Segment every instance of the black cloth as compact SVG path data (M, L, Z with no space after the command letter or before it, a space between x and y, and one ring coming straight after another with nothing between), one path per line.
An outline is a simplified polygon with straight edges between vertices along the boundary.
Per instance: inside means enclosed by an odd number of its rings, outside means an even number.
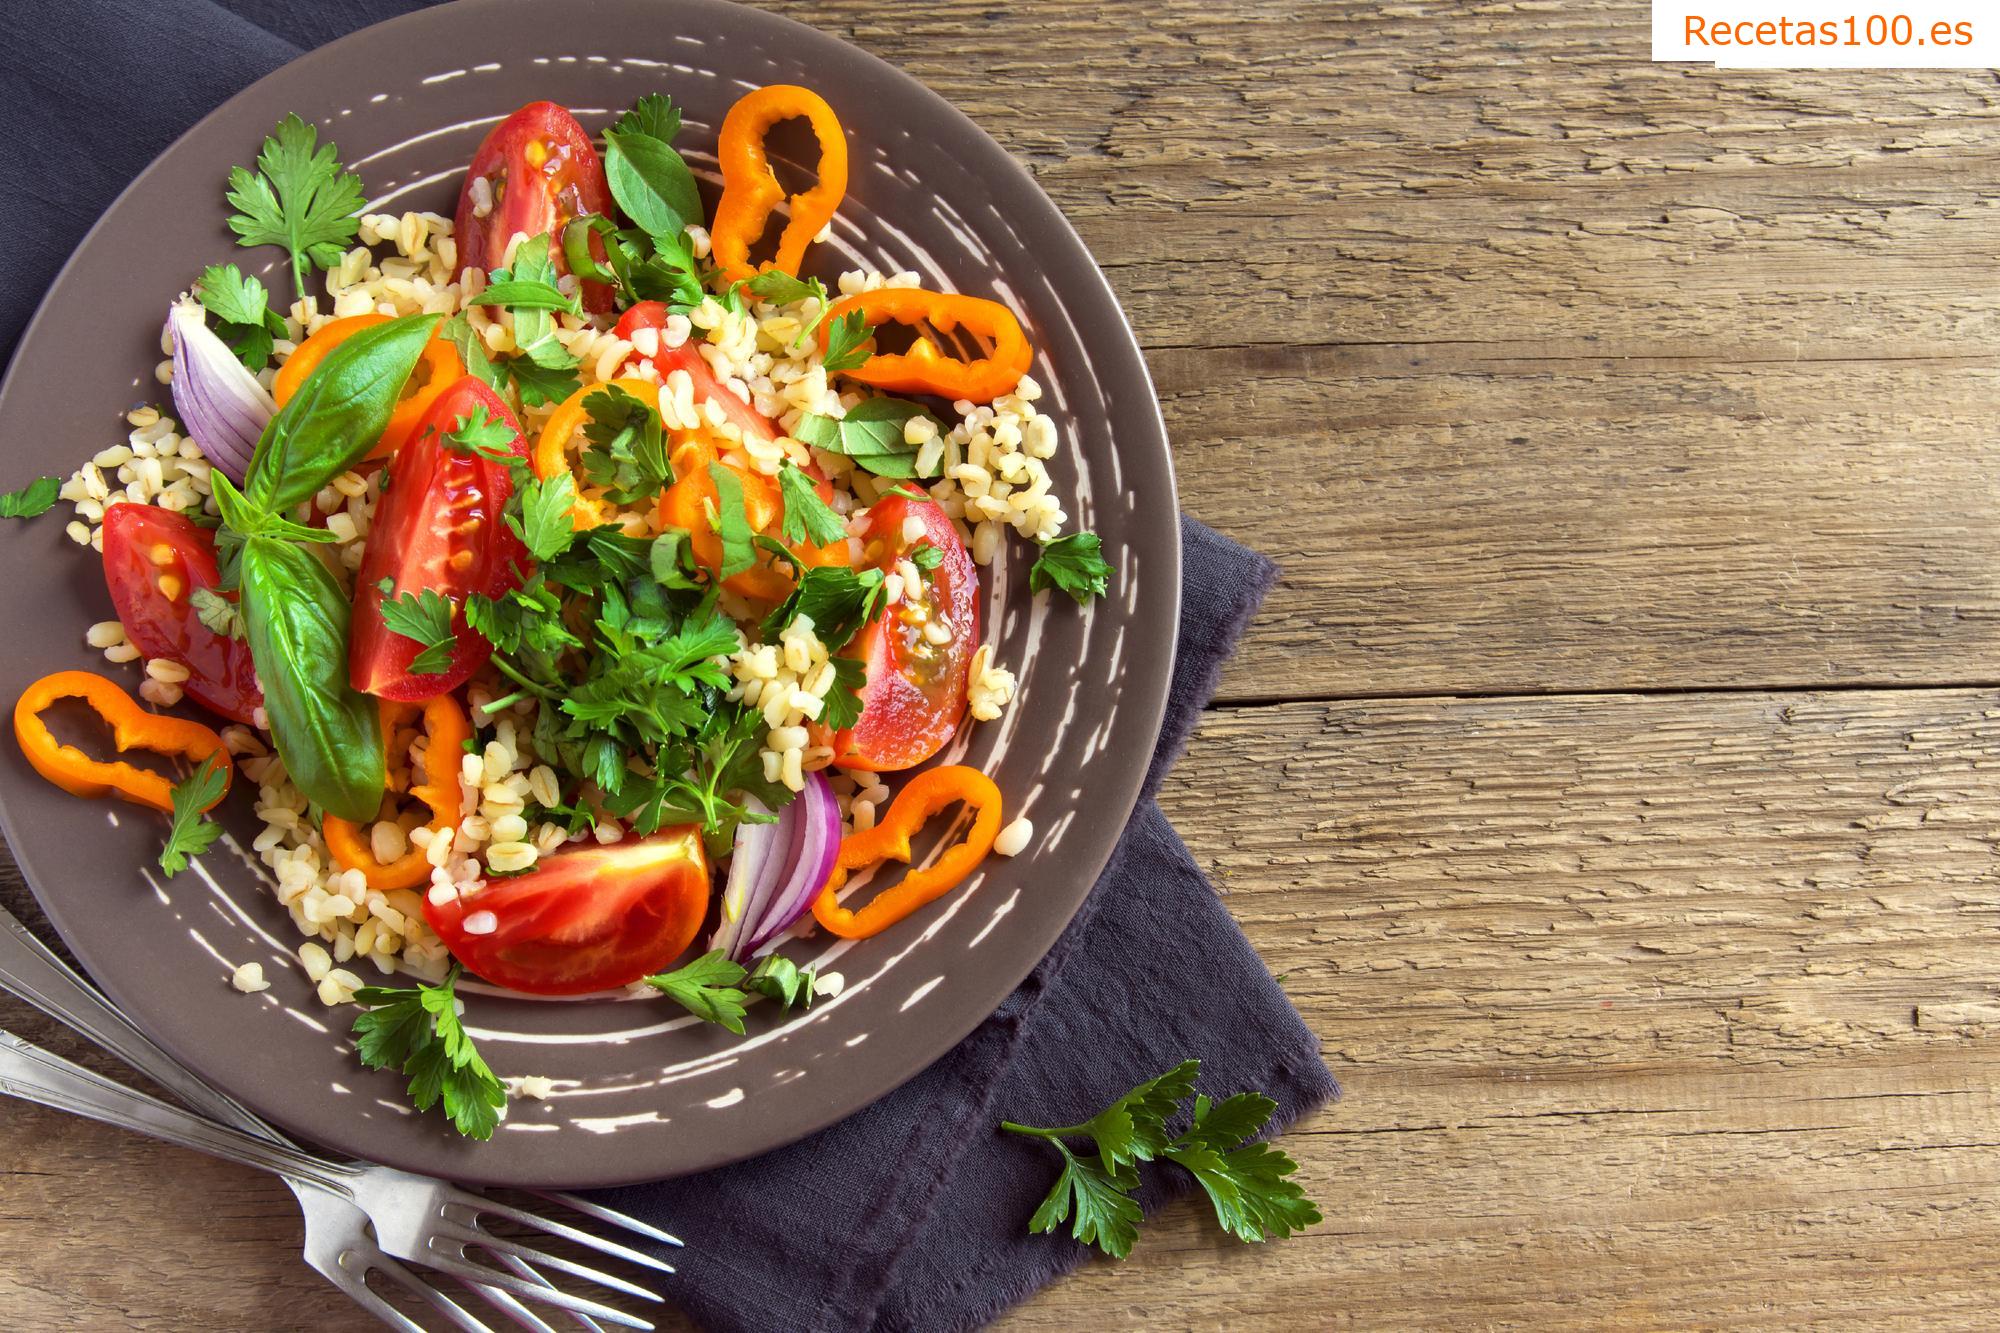
M1184 590L1172 695L1141 805L1081 912L1028 979L972 1036L909 1082L849 1119L784 1150L695 1177L605 1193L606 1200L692 1238L666 1294L707 1326L721 1330L942 1330L977 1326L1084 1260L1088 1251L1065 1236L1029 1236L1025 1224L1058 1172L1048 1147L996 1130L1003 1118L1043 1124L1079 1121L1134 1085L1192 1055L1203 1060L1201 1087L1215 1096L1257 1088L1279 1101L1275 1130L1337 1093L1315 1042L1152 800L1213 691L1223 663L1277 573L1271 562L1183 518ZM9 7L0 30L0 105L11 131L0 139L0 237L0 360L10 359L17 337L62 263L117 192L172 140L229 95L313 45L419 5L406 0L39 0ZM1148 1209L1192 1183L1175 1168L1145 1168L1143 1198Z

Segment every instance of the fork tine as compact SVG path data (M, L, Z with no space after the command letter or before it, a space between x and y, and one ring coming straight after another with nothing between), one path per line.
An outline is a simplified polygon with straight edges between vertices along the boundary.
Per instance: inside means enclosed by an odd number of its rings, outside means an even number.
M658 1303L663 1302L662 1297L646 1288L612 1274L601 1271L562 1257L544 1252L518 1242L491 1235L481 1230L472 1235L458 1237L464 1244L479 1247L495 1254L511 1253L541 1269L549 1269L603 1285L628 1295Z
M467 1204L481 1212L492 1213L626 1261L670 1274L676 1271L673 1266L645 1253L586 1231L512 1206L488 1199L481 1199L476 1204Z
M517 1257L509 1254L494 1255L501 1263L522 1277L548 1287L554 1286L534 1268ZM603 1327L588 1316L570 1310L570 1318L587 1333L605 1333Z
M412 1294L439 1310L444 1316L465 1333L496 1333L491 1327L475 1317L433 1284L417 1276L397 1261L379 1253L368 1257L368 1267L382 1272Z
M559 1203L572 1210L612 1226L619 1227L650 1240L676 1247L683 1247L683 1242L672 1234L618 1211L582 1198L572 1193L533 1191L537 1196Z
M577 1296L550 1285L531 1281L438 1249L434 1242L424 1263L429 1266L477 1284L503 1288L519 1296L540 1301L626 1327L651 1331L655 1326L649 1321L586 1298Z
M489 1284L467 1282L467 1289L506 1315L510 1320L533 1333L558 1333L555 1329L523 1304L509 1292Z
M343 1292L352 1302L371 1313L389 1327L401 1333L427 1333L422 1325L415 1322L367 1287L364 1280L349 1284L338 1284Z

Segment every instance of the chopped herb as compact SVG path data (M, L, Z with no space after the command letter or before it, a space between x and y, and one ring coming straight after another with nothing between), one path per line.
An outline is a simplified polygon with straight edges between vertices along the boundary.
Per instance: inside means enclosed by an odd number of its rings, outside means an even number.
M495 365L488 355L484 341L472 328L466 315L460 313L443 322L439 335L452 343L468 373L474 375L496 392L503 391L507 385L507 373Z
M573 361L570 365L545 366L525 357L509 358L501 363L519 394L524 405L532 407L559 403L573 394L581 385L581 378Z
M449 668L457 642L453 624L455 610L453 601L434 589L425 589L417 593L406 593L394 599L385 598L381 605L382 622L391 632L415 641L422 649L406 669L417 675L439 675Z
M208 266L197 281L196 294L202 306L217 318L217 335L234 351L245 367L254 373L264 368L271 356L274 340L289 335L282 318L269 308L267 291L259 279L244 275L235 264Z
M797 1005L810 1010L817 976L812 968L801 969L789 959L774 953L760 960L743 981L743 987L778 1002L781 1015Z
M935 544L927 540L909 549L907 556L919 570L928 573L938 568L944 557L944 551Z
M247 638L241 611L237 603L223 596L212 588L197 586L190 591L190 603L201 623L215 633L226 638L241 639Z
M917 477L916 459L922 447L905 442L905 425L919 416L935 420L921 404L890 397L864 399L839 419L809 413L801 417L793 436L805 444L849 457L860 467L878 476L905 479ZM925 476L940 475L942 467L941 459Z
M523 359L544 372L569 372L579 365L579 359L565 349L556 336L556 326L549 309L534 305L517 307L513 334L522 357L510 363L510 368L517 367ZM511 267L495 270L490 279L495 287L523 290L539 287L555 290L556 275L550 234L545 232L524 240L515 250Z
M471 412L456 418L454 429L444 436L446 445L457 451L500 463L513 464L520 461L513 447L519 436L513 427L504 421L492 417L484 404L475 403Z
M857 570L840 566L810 567L802 571L791 594L769 614L762 625L764 639L774 641L783 629L801 616L809 617L816 637L831 648L846 644L859 629L874 618L884 595L884 574L873 568Z
M52 507L57 499L62 484L59 478L44 475L18 490L0 495L0 518L25 518L38 516Z
M670 144L681 128L681 113L668 96L658 93L648 93L641 96L633 106L612 126L615 134L641 134Z
M360 179L341 165L335 144L318 145L317 130L293 114L287 114L264 141L255 172L239 166L231 169L226 199L237 210L227 220L242 246L281 245L289 251L297 297L307 295L306 270L308 262L325 271L338 264L358 230L358 213L365 199Z
M726 579L752 568L756 562L755 548L752 541L753 531L746 516L741 481L735 472L720 463L709 463L708 471L717 493L715 512L709 517L722 548L720 577Z
M823 697L823 707L819 722L837 732L855 726L864 708L858 693L866 683L866 668L864 663L854 658L835 656L830 659L834 669L834 683Z
M1288 1155L1266 1143L1243 1143L1266 1125L1277 1104L1259 1093L1239 1093L1218 1104L1196 1095L1191 1125L1179 1137L1170 1137L1166 1125L1193 1090L1200 1061L1189 1060L1127 1093L1086 1122L1055 1128L1037 1128L1003 1121L1002 1130L1045 1139L1063 1156L1063 1173L1029 1223L1032 1232L1049 1233L1073 1218L1070 1234L1116 1258L1125 1257L1136 1238L1141 1212L1132 1195L1139 1182L1136 1164L1165 1158L1187 1168L1207 1192L1221 1226L1246 1242L1286 1236L1322 1220L1319 1211L1297 1183L1286 1178L1297 1169ZM1069 1138L1090 1138L1094 1151L1078 1152L1063 1141Z
M782 532L786 541L796 543L808 541L817 546L824 546L843 540L847 534L842 520L819 496L815 481L794 464L786 461L782 466L779 477L784 512Z
M824 367L829 373L857 369L869 359L870 353L865 349L872 336L872 331L859 310L851 310L834 320L829 327L827 345L823 360Z
M186 868L189 857L207 851L220 836L223 828L206 818L204 811L218 800L226 789L230 765L225 754L213 755L187 778L173 785L171 790L172 812L170 830L158 864L169 878Z
M352 1024L361 1061L371 1069L395 1068L411 1076L407 1091L418 1111L427 1110L442 1098L446 1113L462 1136L483 1140L490 1139L498 1122L498 1111L508 1100L505 1087L480 1056L458 1017L455 985L460 970L455 965L441 984L405 988L367 987L355 992L354 1001L366 1009Z
M721 950L715 950L674 971L645 977L645 982L677 1002L702 1021L717 1024L738 1035L744 1034L743 1018L747 993L735 985L746 978L746 969L728 959Z
M566 551L576 536L571 511L576 499L573 477L565 471L547 479L529 479L515 492L521 501L518 517L510 507L505 519L527 547L531 556L538 561L550 560Z
M582 431L588 444L580 460L585 480L603 489L613 505L632 505L656 495L673 481L659 414L643 401L613 384L587 395L582 404L589 418Z
M1030 572L1030 589L1038 593L1052 586L1060 588L1080 604L1087 604L1092 598L1106 594L1111 568L1101 555L1101 541L1097 535L1088 531L1071 534L1045 543Z

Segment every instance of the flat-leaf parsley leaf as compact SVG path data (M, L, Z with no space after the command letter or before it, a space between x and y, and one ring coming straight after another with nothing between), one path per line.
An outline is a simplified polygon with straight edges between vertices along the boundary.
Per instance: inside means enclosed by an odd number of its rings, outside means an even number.
M371 1069L395 1068L410 1076L408 1092L418 1111L429 1110L442 1096L445 1111L461 1135L482 1140L490 1139L498 1122L498 1111L507 1101L506 1089L477 1052L457 1013L455 986L460 971L455 965L442 983L411 988L366 987L356 992L353 1000L366 1009L352 1024L361 1061Z
M255 172L239 166L231 169L226 200L238 210L227 219L241 246L280 245L289 250L297 297L307 296L305 272L308 261L324 271L339 263L359 228L358 213L364 201L361 181L340 164L335 144L318 145L317 130L293 114L286 114L263 144Z
M727 958L721 950L714 950L674 971L645 977L645 982L674 1000L703 1021L717 1024L737 1035L743 1035L746 992L735 985L746 978L746 969Z
M847 534L842 520L819 496L815 482L795 464L787 462L782 465L779 477L784 513L782 533L786 541L796 543L808 541L817 546L824 546L843 540Z
M441 674L449 667L456 644L456 636L453 629L454 603L435 589L424 589L415 593L406 592L394 599L385 598L381 605L382 622L391 632L415 641L422 649L406 669L413 675Z
M61 485L60 479L44 475L18 490L0 495L0 518L25 518L38 516L52 507L58 497Z
M1196 1097L1191 1125L1181 1136L1170 1138L1165 1125L1192 1090L1200 1062L1190 1059L1123 1096L1088 1121L1056 1128L1037 1128L1003 1121L1002 1130L1045 1139L1064 1159L1060 1178L1029 1223L1031 1232L1050 1233L1072 1218L1071 1235L1120 1259L1135 1242L1141 1211L1131 1196L1139 1183L1137 1163L1165 1159L1190 1170L1209 1197L1221 1225L1239 1239L1252 1242L1286 1236L1322 1220L1317 1208L1290 1176L1297 1167L1287 1154L1267 1143L1243 1143L1266 1125L1277 1104L1260 1093L1240 1093L1215 1105L1205 1096ZM1095 1152L1074 1151L1064 1138L1093 1139Z
M172 821L159 864L169 878L186 868L189 857L207 851L220 836L222 827L207 819L204 812L220 798L228 784L229 762L225 755L212 755L187 778L173 785L171 791Z
M1051 586L1060 588L1080 604L1087 604L1092 598L1106 594L1111 568L1101 555L1101 541L1095 533L1077 532L1045 543L1030 572L1031 592L1039 592Z

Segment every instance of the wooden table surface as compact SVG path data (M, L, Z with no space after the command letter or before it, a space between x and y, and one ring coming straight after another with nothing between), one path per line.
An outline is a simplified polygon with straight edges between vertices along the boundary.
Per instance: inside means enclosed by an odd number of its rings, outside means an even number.
M1190 513L1282 560L1286 571L1162 801L1321 1039L1347 1096L1287 1140L1328 1220L1302 1239L1251 1249L1220 1240L1191 1204L1169 1209L1124 1263L1096 1262L1002 1320L1003 1328L1995 1326L2000 1306L1985 1266L2000 1238L2000 1048L2000 516L1995 515L2000 93L1992 72L1766 72L1651 65L1644 2L1063 1L774 3L894 61L956 102L1034 169L1104 264L1150 357ZM364 1325L299 1263L297 1209L279 1186L139 1138L5 1105L0 1126L0 1328L355 1329ZM0 1003L0 1024L78 1050L17 1005Z

